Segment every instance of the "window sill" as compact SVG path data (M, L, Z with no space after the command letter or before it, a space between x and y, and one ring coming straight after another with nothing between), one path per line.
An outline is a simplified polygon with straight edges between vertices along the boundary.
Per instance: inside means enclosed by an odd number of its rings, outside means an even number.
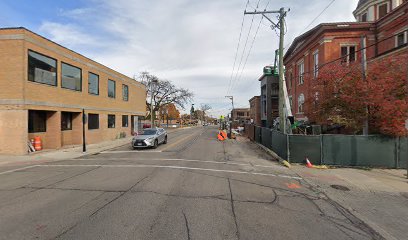
M28 80L27 82L34 84L37 84L38 85L51 87L58 88L58 85L52 85L44 83L32 81Z
M61 86L61 89L73 92L82 93L82 90L75 90L67 88Z

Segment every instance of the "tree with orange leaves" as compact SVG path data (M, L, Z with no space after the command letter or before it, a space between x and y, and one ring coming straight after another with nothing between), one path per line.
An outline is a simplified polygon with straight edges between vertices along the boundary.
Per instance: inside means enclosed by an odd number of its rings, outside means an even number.
M408 118L408 88L407 84L408 68L408 53L404 53L397 56L386 57L369 62L367 74L364 80L361 65L357 63L350 64L338 63L338 62L323 66L319 71L319 77L310 81L315 81L306 101L306 108L307 116L313 121L324 124L329 120L332 122L344 125L355 133L359 133L363 127L364 121L368 118L371 134L379 133L392 136L407 136L408 134L403 122Z

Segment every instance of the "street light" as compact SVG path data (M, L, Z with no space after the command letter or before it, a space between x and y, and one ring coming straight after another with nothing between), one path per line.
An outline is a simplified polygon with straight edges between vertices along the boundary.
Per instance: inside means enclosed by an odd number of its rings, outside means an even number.
M158 80L157 79L153 79L151 82L151 99L150 106L151 104L150 108L151 122L151 127L152 129L154 125L153 112L153 94L154 96L153 92L157 89L155 89L156 85L158 82Z
M230 124L229 128L230 126L229 133L231 139L232 137L232 125L233 115L234 105L233 96L225 96L225 97L230 99L232 101L232 105L231 118Z

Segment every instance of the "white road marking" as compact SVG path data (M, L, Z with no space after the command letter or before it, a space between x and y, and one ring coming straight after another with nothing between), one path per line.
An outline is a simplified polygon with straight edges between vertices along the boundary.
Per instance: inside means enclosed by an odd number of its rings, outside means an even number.
M21 170L23 170L31 168L38 166L39 165L32 165L28 166L20 168L10 170L2 172L0 172L0 176L1 175L14 172Z
M106 153L110 153L108 154L115 153L158 153L163 152L158 150L150 151L151 150L145 151L127 150L128 151L124 150L126 151L105 151L99 152L103 154Z
M239 171L229 170L211 169L203 168L185 167L179 166L172 166L150 165L102 165L98 164L80 165L72 165L56 164L54 165L36 165L34 166L41 167L93 167L120 168L158 168L179 169L195 170L202 171L218 172L231 173L240 174L257 175L261 176L280 177L285 178L302 180L302 178L285 175L279 175L266 173L252 172Z
M102 161L106 160L111 161L122 161L120 160L129 161L172 161L189 162L208 163L227 165L250 166L255 167L271 168L275 168L279 166L270 166L262 165L250 164L242 163L222 162L217 161L201 160L179 159L145 159L125 158L105 159L91 159L81 158L78 158L74 159L69 159L69 161L73 161L77 160L82 161Z

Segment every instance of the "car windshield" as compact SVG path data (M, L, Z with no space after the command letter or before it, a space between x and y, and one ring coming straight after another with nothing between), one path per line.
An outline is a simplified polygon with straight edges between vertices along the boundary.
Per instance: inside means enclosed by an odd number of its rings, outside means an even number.
M147 129L143 131L141 135L155 135L156 134L156 130L151 129Z

